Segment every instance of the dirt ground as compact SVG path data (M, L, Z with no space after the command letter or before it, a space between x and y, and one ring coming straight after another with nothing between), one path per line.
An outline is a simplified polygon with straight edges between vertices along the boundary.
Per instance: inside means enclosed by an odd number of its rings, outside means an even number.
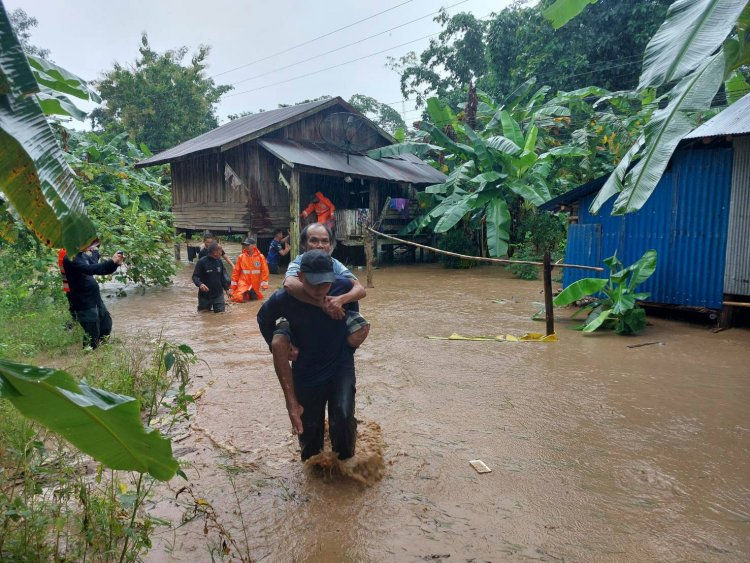
M196 290L190 281L192 266L186 265L173 286L109 301L118 338L163 331L170 340L191 345L206 363L195 366L193 387L200 395L189 429L173 446L185 469L193 495L215 508L217 520L252 559L271 561L493 561L518 559L592 561L681 560L748 561L750 551L750 330L735 329L715 334L703 326L652 318L643 335L629 338L608 334L585 336L571 329L574 322L558 319L558 342L462 342L425 339L426 335L520 334L545 328L529 318L542 306L541 282L517 281L501 268L484 267L466 271L443 270L439 265L397 266L378 270L361 310L372 323L370 338L357 353L357 413L370 447L381 448L385 470L382 480L369 487L329 471L305 469L300 461L270 356L254 321L259 303L230 305L227 314L196 314ZM196 518L180 525L192 512L187 494L174 495L186 483L177 477L152 499L151 510L174 524L158 528L149 561L208 561L221 543L216 527ZM493 472L479 475L468 462L482 459ZM272 276L272 288L280 284L281 276Z

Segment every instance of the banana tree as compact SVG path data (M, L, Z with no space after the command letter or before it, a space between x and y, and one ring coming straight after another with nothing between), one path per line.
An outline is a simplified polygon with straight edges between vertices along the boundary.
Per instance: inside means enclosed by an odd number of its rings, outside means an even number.
M638 89L658 88L673 85L667 96L667 105L653 113L642 134L633 144L620 165L614 171L592 204L591 211L597 213L605 201L617 194L613 207L613 214L624 214L639 210L646 202L655 188L680 140L697 124L693 116L709 108L720 87L724 84L729 102L750 89L738 69L750 62L750 43L747 38L750 28L750 3L746 0L676 0L669 9L666 20L648 44L644 56L643 67ZM572 0L558 0L554 6L565 11L566 16L573 17L587 2ZM556 25L562 25L567 20L547 11L545 15Z
M15 213L42 242L48 246L63 247L74 253L88 245L96 236L94 226L86 215L82 199L75 187L73 174L64 157L40 104L45 102L50 112L70 114L65 103L54 95L41 96L37 78L48 88L58 87L60 92L75 95L86 88L76 88L77 79L57 67L36 62L36 78L14 33L4 7L0 1L0 194L13 208ZM171 443L156 432L143 427L137 402L132 398L115 395L77 383L66 373L0 360L0 398L8 400L23 414L62 435L84 452L113 468L147 472L158 479L167 480L177 472L178 465L171 452Z
M542 88L532 93L532 82L525 86L526 91L498 105L484 95L478 111L477 120L484 130L476 131L458 119L447 105L436 98L427 101L427 111L431 119L420 124L422 134L440 154L440 166L449 173L446 182L426 187L420 202L429 210L404 228L405 232L419 231L428 227L437 233L444 233L452 229L462 220L469 219L482 222L485 228L487 248L490 256L499 257L507 254L512 232L511 206L519 202L537 206L550 199L549 179L552 163L557 159L583 156L589 152L574 147L564 146L545 148L539 139L540 129L534 124L535 113L543 103L547 88ZM393 151L394 155L403 148L399 144L368 154L376 159L386 154L382 151ZM545 118L555 112L548 110L539 117ZM528 123L522 123L517 118L528 119ZM557 108L563 113L566 108Z

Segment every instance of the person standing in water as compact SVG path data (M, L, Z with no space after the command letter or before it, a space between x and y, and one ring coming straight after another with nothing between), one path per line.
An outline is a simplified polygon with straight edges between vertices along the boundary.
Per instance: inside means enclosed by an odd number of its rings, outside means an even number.
M261 333L272 353L274 368L284 394L287 410L294 434L298 435L303 462L323 450L326 404L328 409L329 433L333 450L343 460L354 456L357 422L355 415L355 386L354 350L347 342L348 332L345 318L333 318L324 312L323 302L328 298L343 295L351 289L352 280L335 276L333 260L325 250L315 249L302 254L297 275L303 291L310 302L300 301L282 288L274 293L258 312L257 319ZM345 304L346 309L354 309L358 306L356 301Z

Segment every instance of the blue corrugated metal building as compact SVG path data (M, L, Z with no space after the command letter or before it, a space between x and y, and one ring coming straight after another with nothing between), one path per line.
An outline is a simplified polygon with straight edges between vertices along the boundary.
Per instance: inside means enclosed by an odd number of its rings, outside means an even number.
M720 309L728 302L748 302L750 296L750 95L741 100L693 132L682 142L649 200L638 212L620 216L611 216L613 198L604 205L598 215L592 215L588 209L607 177L586 184L545 204L542 209L562 209L571 212L565 263L601 266L604 259L615 254L627 266L651 249L657 250L657 271L641 288L651 294L649 302L700 308ZM565 269L562 281L565 287L591 273L574 269Z

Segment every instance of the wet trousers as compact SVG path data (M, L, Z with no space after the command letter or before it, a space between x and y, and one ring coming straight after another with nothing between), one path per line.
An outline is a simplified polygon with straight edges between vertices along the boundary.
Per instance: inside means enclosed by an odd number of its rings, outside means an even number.
M302 461L323 451L325 423L325 409L328 404L329 435L333 451L339 453L339 459L347 459L354 455L356 439L357 421L354 415L356 384L353 357L349 357L341 366L339 375L326 384L317 387L295 389L295 393L304 410L302 415L303 433L299 437Z
M203 292L199 292L198 297L198 311L210 311L212 310L216 313L225 312L225 303L224 294L222 293L215 297L209 297L207 293Z
M111 316L101 299L98 304L93 308L75 311L75 317L84 330L86 334L84 338L84 346L90 346L94 349L101 343L103 339L111 334L112 328L112 320Z

